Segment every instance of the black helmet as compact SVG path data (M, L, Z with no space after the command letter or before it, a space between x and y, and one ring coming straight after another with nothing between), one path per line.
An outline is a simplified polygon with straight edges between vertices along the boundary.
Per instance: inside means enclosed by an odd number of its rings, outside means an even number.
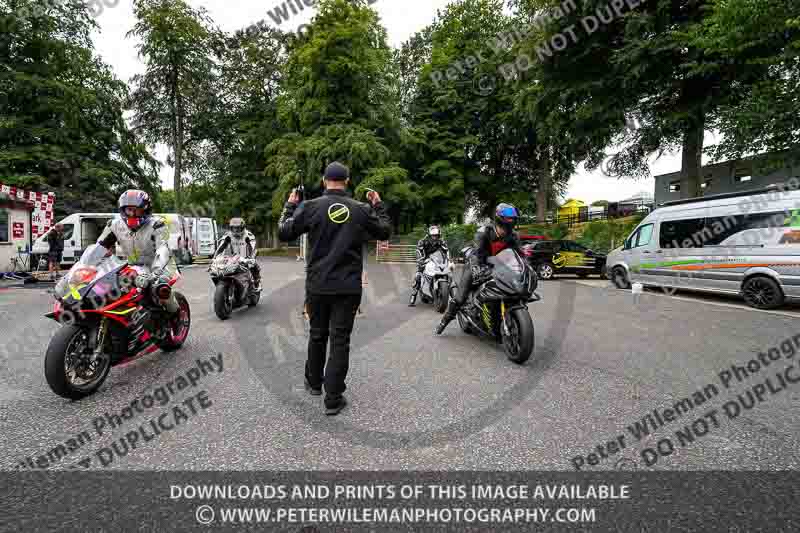
M502 203L495 208L495 223L509 232L513 231L517 223L519 216L519 211L512 204Z
M119 212L122 218L130 229L135 231L145 224L149 220L152 213L152 204L149 195L145 192L141 190L132 190L125 191L119 198L118 203ZM127 208L135 208L135 213L130 217L126 212Z
M231 219L229 224L230 230L233 235L238 238L242 237L245 233L246 225L243 219L238 217L236 217Z

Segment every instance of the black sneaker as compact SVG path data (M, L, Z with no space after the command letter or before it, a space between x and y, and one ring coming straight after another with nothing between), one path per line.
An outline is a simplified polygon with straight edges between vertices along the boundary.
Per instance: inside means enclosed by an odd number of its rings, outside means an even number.
M331 405L326 402L326 415L333 416L331 415L336 415L341 412L348 403L346 399L343 396L338 399L338 401L332 405Z
M323 393L321 387L317 388L312 387L306 377L304 381L305 388L311 395L315 396L319 396Z

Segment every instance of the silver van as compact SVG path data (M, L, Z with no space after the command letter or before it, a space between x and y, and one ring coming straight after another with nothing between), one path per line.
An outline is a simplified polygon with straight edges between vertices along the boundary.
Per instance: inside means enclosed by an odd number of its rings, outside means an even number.
M766 309L780 307L786 300L800 300L800 178L792 178L787 182L762 189L673 201L662 204L643 220L621 246L607 255L607 273L617 288L628 288L636 281L643 285L724 293L739 295L752 307Z

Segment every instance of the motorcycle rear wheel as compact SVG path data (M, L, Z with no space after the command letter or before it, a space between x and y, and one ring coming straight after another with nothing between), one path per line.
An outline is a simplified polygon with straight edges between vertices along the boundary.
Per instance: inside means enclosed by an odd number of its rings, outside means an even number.
M73 400L78 400L91 395L103 384L111 368L111 359L105 355L100 356L97 360L98 367L91 373L95 376L84 385L75 385L67 375L66 363L72 362L72 358L82 355L85 350L89 332L84 328L73 325L60 327L51 340L46 351L44 367L46 381L53 392L59 396ZM78 349L81 353L73 353ZM83 350L79 349L83 343Z
M214 300L214 309L216 314L220 320L226 320L231 316L233 309L233 288L224 282L221 282L216 285Z
M502 327L501 329L502 341L505 352L510 360L518 364L524 364L530 357L534 347L534 328L532 320L528 311L524 309L514 309L507 312L505 318L509 332L507 335Z

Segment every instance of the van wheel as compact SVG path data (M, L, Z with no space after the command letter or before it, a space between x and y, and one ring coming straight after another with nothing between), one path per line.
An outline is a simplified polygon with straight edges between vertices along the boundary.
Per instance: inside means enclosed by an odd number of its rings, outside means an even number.
M743 283L742 292L745 301L749 306L760 309L773 309L781 306L784 302L784 295L778 284L771 278L764 276L755 276L748 279Z
M629 281L626 273L623 267L615 267L612 271L612 281L618 289L630 289L631 285Z

